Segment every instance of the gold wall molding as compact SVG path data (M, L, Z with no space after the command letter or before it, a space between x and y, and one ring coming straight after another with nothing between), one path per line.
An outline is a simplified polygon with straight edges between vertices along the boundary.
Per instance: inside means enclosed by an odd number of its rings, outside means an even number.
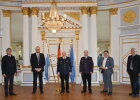
M39 9L38 7L32 7L31 10L31 14L34 15L38 15Z
M123 16L123 20L128 23L133 23L131 22L135 21L137 15L135 11L131 10L126 10L128 11L124 12Z
M80 12L65 12L65 14L79 21L80 21Z
M11 15L11 10L2 10L4 18L5 17L10 17Z
M79 38L80 30L76 30L75 33L75 39L78 40L79 40Z
M84 6L80 8L82 9L81 10L82 14L88 14L88 7Z
M29 15L30 13L30 9L27 7L23 7L22 10L23 15Z
M45 39L46 32L45 31L41 31L42 40L46 40Z
M91 7L90 8L90 14L92 15L93 14L97 14L97 7L95 6Z
M111 8L110 10L109 8L110 14L111 15L117 15L118 13L118 8Z

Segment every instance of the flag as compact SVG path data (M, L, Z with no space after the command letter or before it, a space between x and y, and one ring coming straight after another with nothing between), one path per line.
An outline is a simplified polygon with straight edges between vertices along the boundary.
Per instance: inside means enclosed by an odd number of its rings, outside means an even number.
M61 56L60 44L59 42L58 53L58 58L62 57Z
M49 81L48 80L48 69L50 65L50 61L49 56L47 53L46 59L45 72L45 80Z
M74 58L74 54L73 45L71 45L70 52L70 58L71 60L72 72L70 77L72 84L75 80L75 67Z

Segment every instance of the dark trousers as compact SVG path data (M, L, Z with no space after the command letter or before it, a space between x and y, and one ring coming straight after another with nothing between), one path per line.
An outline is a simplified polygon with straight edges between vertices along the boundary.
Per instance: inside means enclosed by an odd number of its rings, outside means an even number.
M4 79L4 83L5 95L8 95L8 84L10 81L9 89L9 93L13 93L13 84L14 78L14 74L9 74L11 75L6 75L6 77Z
M66 82L66 91L70 90L69 89L69 74L60 74L61 84L61 90L64 91L65 90L65 86L64 81Z
M43 92L43 73L41 72L33 72L33 92L36 92L37 86L37 77L39 77L39 84L40 92Z
M111 75L112 77L112 72L111 72L107 70L105 71L103 71L103 78L104 86L104 90L107 91L109 90L109 92L112 92L112 82Z
M139 94L139 79L138 75L137 75L132 72L129 73L131 85L132 91L132 93L137 94Z
M89 73L82 73L83 86L83 91L86 91L87 87L87 81L88 83L88 90L91 90L91 74Z

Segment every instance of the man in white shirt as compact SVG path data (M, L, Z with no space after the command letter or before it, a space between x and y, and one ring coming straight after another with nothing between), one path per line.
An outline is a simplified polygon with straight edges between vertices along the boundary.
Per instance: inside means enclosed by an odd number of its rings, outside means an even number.
M112 82L111 77L113 72L114 62L113 58L111 57L109 57L109 53L106 49L106 51L104 51L104 57L101 62L98 66L100 67L101 70L102 68L103 77L104 87L103 91L100 91L103 93L108 92L108 95L112 95Z

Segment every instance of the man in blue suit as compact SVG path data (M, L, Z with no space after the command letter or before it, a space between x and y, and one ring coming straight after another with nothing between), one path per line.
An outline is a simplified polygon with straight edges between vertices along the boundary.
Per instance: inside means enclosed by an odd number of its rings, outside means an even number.
M104 52L104 57L101 62L102 63L98 63L100 64L98 65L102 71L101 72L103 73L103 77L104 87L103 91L100 91L103 93L108 92L108 95L112 95L112 81L111 77L113 73L114 63L114 62L113 58L109 56L109 52L107 50L105 51Z
M67 58L66 53L64 50L62 53L62 57L59 58L57 64L57 73L60 77L61 81L61 92L59 93L64 93L65 91L65 86L66 86L66 92L69 93L69 77L71 73L72 69L71 64L70 57L68 57ZM66 85L64 83L64 81L66 81Z

